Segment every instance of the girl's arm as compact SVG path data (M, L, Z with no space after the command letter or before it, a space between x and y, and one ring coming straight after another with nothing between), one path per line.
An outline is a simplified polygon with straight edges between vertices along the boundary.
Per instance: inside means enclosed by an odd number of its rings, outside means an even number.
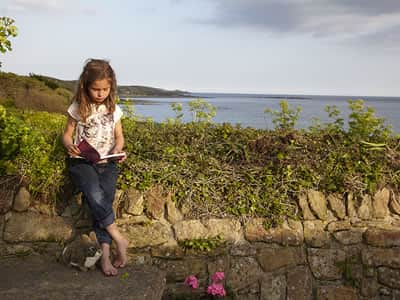
M121 121L120 120L116 123L114 132L115 138L115 145L111 152L114 153L121 153L124 145L124 138L123 134Z
M115 136L115 145L111 152L112 153L121 153L124 145L124 138L123 134L121 121L120 120L116 123L114 132ZM126 158L126 155L125 155L120 159L118 161L119 163L123 162Z
M77 122L77 121L70 116L69 115L67 121L62 138L62 142L65 147L67 150L69 155L73 156L77 156L81 153L79 149L76 145L74 145L72 136L74 132Z

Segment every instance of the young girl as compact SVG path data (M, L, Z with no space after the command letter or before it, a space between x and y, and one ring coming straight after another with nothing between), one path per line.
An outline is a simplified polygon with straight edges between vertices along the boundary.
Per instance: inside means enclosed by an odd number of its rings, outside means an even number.
M68 118L62 140L65 147L71 157L70 161L69 172L73 181L82 193L90 208L94 221L93 227L103 252L101 259L101 267L104 274L108 276L115 276L118 272L117 268L124 267L127 261L126 250L129 243L120 232L114 222L115 218L112 205L116 188L116 182L118 175L118 169L116 161L102 160L95 164L81 158L75 158L81 154L77 145L82 139L86 139L102 156L108 154L121 153L124 143L121 122L122 110L115 104L116 78L113 70L107 61L95 59L89 59L85 65L79 79L77 90L72 103L68 109ZM117 257L112 265L110 258L110 246L113 239L116 243ZM126 158L124 157L117 162L121 162Z

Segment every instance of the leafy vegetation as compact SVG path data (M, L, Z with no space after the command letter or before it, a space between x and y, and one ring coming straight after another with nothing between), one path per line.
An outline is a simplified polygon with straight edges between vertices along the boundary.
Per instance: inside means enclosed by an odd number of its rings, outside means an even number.
M11 18L7 17L0 17L0 52L3 53L7 52L12 50L12 47L10 39L12 37L16 37L18 32L17 27L13 25L15 21ZM1 66L1 61L0 63L0 68Z
M40 197L46 201L55 200L56 193L63 179L63 173L65 168L64 161L65 157L59 137L61 133L62 129L61 125L65 119L61 116L59 116L45 112L26 112L22 113L15 111L6 111L4 107L0 106L0 136L2 137L0 141L0 175L4 176L9 175L16 175L28 183L29 190L35 195Z
M207 239L200 239L184 240L179 242L179 244L183 249L188 250L192 250L204 252L209 252L213 250L224 243L224 240L222 236L218 235L216 237L212 237Z
M132 187L143 191L158 183L172 193L174 201L188 217L260 216L267 218L269 227L282 222L282 216L289 215L295 216L297 212L296 197L306 189L314 189L327 193L335 192L344 194L350 192L356 195L375 192L379 187L388 185L398 190L400 182L400 138L393 135L383 119L376 117L372 108L365 107L362 100L349 101L350 115L346 125L335 107L328 107L327 111L333 121L327 124L315 124L308 129L298 130L296 126L299 109L293 109L286 103L281 103L282 111L272 113L276 130L262 130L226 124L214 124L210 122L215 112L212 107L197 100L192 107L197 117L187 124L182 122L182 107L175 103L176 119L161 123L155 123L150 120L138 121L133 112L123 122L128 158L122 166L118 184L124 190ZM28 183L31 192L43 199L54 199L57 192L65 182L65 153L59 140L65 120L65 116L43 112L31 112L2 107L0 111L0 176L14 175ZM204 245L202 241L193 244Z

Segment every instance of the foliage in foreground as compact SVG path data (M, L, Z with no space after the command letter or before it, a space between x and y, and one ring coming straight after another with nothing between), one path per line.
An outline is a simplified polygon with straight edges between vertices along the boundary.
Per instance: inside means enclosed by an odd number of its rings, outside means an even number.
M225 124L210 124L207 114L197 122L183 123L179 121L181 117L179 109L176 122L155 123L139 121L135 118L127 118L123 120L128 156L126 163L122 164L119 185L124 190L131 188L145 190L158 183L171 192L174 200L187 216L194 217L235 215L240 216L260 216L268 218L270 225L280 223L282 215L296 215L296 206L294 202L298 194L307 189L315 189L328 193L334 192L343 194L349 192L359 195L373 192L381 186L389 185L398 190L400 182L399 160L399 138L393 136L382 119L376 117L371 108L365 108L362 101L352 101L348 103L351 110L348 125L344 123L335 107L327 107L333 122L326 124L317 123L305 130L294 129L300 111L291 109L286 102L282 102L282 111L268 111L274 120L275 130L260 130ZM56 114L10 111L0 108L0 176L15 175L29 183L29 189L41 198L52 199L65 181L65 154L59 139L66 117ZM199 106L200 111L205 106Z
M17 27L14 24L15 21L11 18L2 16L1 18L0 16L0 52L3 53L7 52L12 50L12 47L10 39L12 37L16 37L18 33ZM0 63L0 68L2 65L0 61Z

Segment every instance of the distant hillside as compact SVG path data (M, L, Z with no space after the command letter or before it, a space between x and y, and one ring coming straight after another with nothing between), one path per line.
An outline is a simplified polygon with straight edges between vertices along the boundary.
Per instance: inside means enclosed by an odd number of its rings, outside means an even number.
M188 95L190 93L184 91L176 90L170 91L172 90L167 90L163 89L144 86L134 85L119 85L117 92L120 97L183 97ZM35 76L39 76L49 81L52 81L74 93L76 88L77 80L62 80L46 76L34 75Z
M63 113L65 112L74 94L77 82L76 80L62 80L43 75L31 74L28 76L23 76L12 73L8 73L0 72L0 104L15 107L21 109L29 109ZM144 97L186 97L190 94L179 90L171 91L162 89L143 86L118 86L118 95L123 98Z
M0 104L15 107L21 109L28 109L45 111L63 113L65 112L72 96L72 92L71 91L56 83L36 76L22 76L11 73L0 72Z
M168 90L157 88L143 86L139 86L133 85L131 86L118 86L118 95L121 97L186 97L190 95L188 92L186 92L178 90Z

